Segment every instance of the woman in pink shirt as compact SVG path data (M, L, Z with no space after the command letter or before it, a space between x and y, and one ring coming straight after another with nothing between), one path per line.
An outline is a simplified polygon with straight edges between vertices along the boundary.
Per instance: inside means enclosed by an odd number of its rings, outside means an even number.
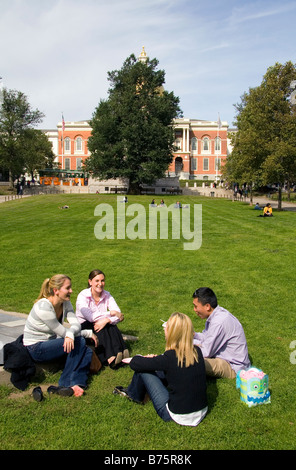
M98 345L95 351L103 365L110 365L110 367L114 367L121 363L122 359L128 357L129 353L120 331L116 325L120 322L124 320L124 316L121 312L115 300L109 292L105 290L105 276L103 272L99 270L93 270L89 275L88 281L89 287L81 291L77 297L76 308L76 315L80 323L82 329L92 329L98 338Z

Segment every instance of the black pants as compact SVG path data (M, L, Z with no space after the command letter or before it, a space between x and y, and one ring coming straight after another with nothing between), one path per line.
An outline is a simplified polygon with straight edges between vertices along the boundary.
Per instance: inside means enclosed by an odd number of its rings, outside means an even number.
M127 347L123 339L120 331L116 325L107 324L105 327L98 332L94 332L97 337L99 343L95 350L96 353L100 360L103 365L108 365L108 359L113 356L116 357L119 352L123 352ZM85 322L81 324L81 329L91 329L94 331L94 324L86 320Z

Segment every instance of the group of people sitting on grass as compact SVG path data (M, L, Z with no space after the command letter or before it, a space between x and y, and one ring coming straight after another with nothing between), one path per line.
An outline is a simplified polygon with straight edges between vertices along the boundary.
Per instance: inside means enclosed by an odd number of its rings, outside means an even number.
M34 362L52 361L64 357L65 364L59 380L59 385L49 387L48 392L64 396L81 396L86 388L89 373L95 360L114 369L127 362L134 372L131 382L127 387L116 386L113 393L122 395L135 402L142 403L148 394L158 415L165 421L173 421L182 425L197 426L207 413L206 375L234 379L238 371L250 367L247 344L242 325L230 312L218 305L216 296L210 288L204 287L197 289L193 294L193 307L197 316L206 321L205 328L201 333L194 332L192 321L186 314L174 312L164 324L165 350L163 354L129 357L129 352L117 324L125 319L112 294L105 290L105 274L99 270L94 270L89 274L88 287L80 292L77 298L75 313L70 300L72 291L71 280L68 276L58 274L43 282L39 296L35 302L25 324L23 343ZM68 327L63 326L66 319L70 323Z
M259 216L267 217L271 217L273 216L271 204L269 203L266 204L264 208L262 208L259 204L260 203L256 203L254 207L255 210L261 210L263 209L263 214Z

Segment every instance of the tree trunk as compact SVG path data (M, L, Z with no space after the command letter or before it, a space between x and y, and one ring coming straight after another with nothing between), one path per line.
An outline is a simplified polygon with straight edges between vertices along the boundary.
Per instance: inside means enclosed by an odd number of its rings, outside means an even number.
M14 189L14 182L11 170L9 170L9 185L11 189Z
M129 182L129 189L128 193L132 195L137 195L141 194L141 190L140 185L138 182Z
M253 202L253 193L252 184L251 182L250 189L250 204L254 203Z
M281 211L282 209L282 186L283 185L279 184L278 197L278 210Z

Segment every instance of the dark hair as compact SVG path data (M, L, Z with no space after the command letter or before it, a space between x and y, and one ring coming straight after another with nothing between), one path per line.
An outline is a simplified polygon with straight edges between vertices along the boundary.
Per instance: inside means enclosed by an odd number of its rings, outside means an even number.
M92 270L89 275L88 278L88 280L91 280L98 275L102 274L104 277L105 279L105 275L104 272L103 272L100 270ZM89 285L88 286L89 288Z
M210 288L206 287L201 287L196 290L193 294L193 298L197 298L199 302L203 305L207 304L208 302L212 308L216 308L218 304L216 295L215 294Z

